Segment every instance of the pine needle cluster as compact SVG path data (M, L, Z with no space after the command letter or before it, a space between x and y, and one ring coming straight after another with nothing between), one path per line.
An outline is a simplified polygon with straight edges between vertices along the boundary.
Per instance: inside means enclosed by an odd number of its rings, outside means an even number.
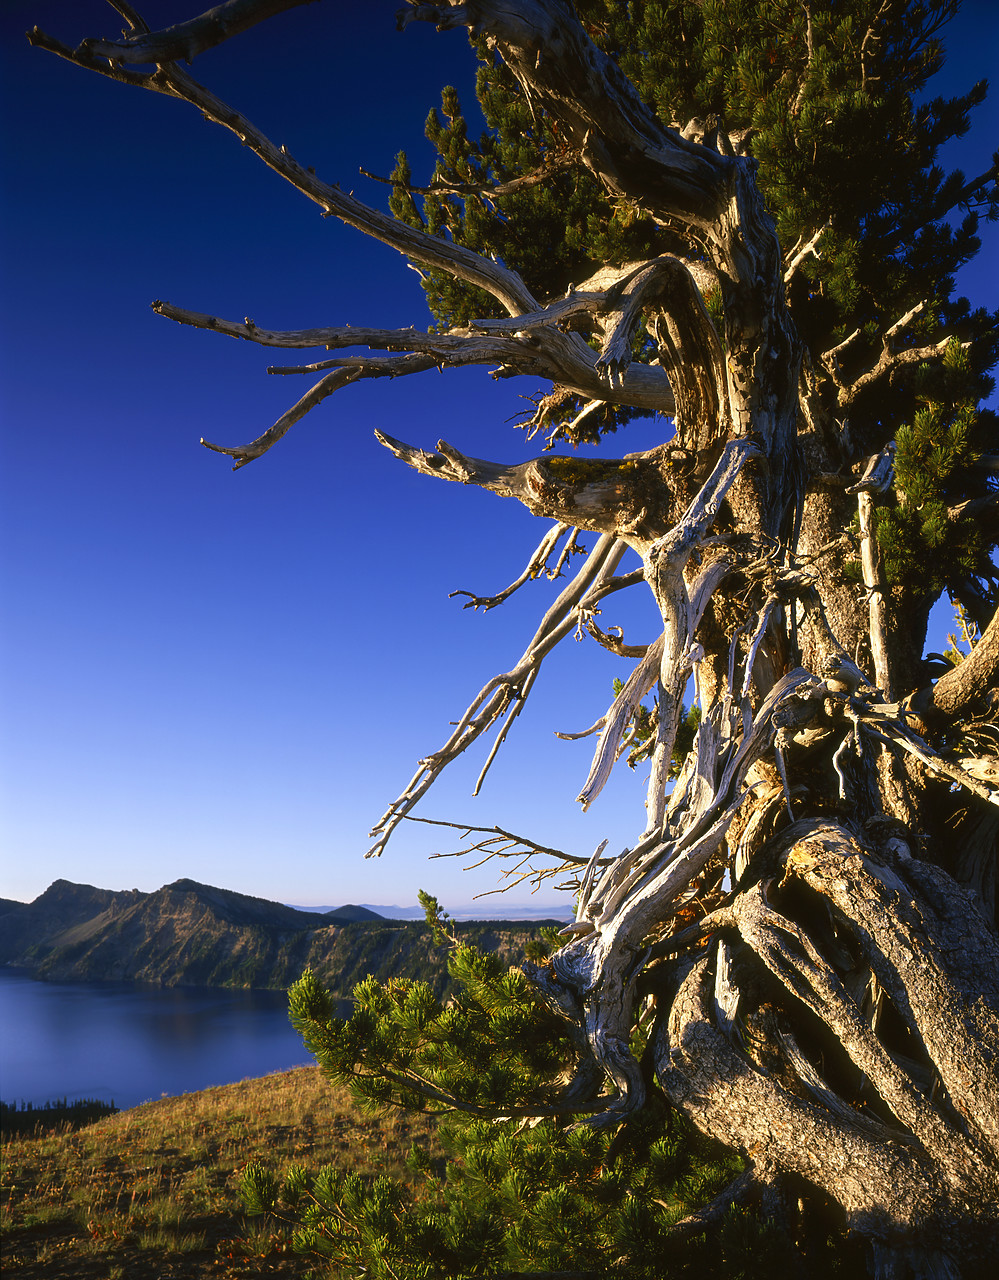
M444 1116L438 1134L448 1158L437 1160L414 1146L409 1167L424 1178L420 1189L390 1178L367 1180L329 1164L313 1172L297 1165L279 1178L257 1161L241 1173L241 1194L250 1216L272 1215L293 1227L293 1245L340 1275L363 1274L389 1280L555 1271L628 1277L768 1277L785 1262L786 1240L771 1232L757 1211L733 1207L710 1234L676 1232L677 1224L710 1202L741 1170L740 1158L702 1137L661 1099L613 1135L559 1114L529 1120L519 1112L544 1111L573 1067L576 1054L565 1022L547 1008L519 970L507 969L498 958L443 937L458 994L443 1004L420 982L360 983L355 992L355 1010L347 1020L335 1017L335 1002L309 972L290 991L290 1017L330 1083L348 1084L355 1099L366 1108L406 1107L436 1111ZM433 898L425 897L438 929L448 926ZM817 1275L824 1274L827 1242L816 1252Z
M991 410L978 411L970 380L970 360L959 342L952 341L939 369L922 368L918 390L922 401L909 423L903 424L896 433L895 484L879 510L877 534L889 582L916 591L931 600L969 578L994 579L989 553L993 540L980 518L981 501L988 499L995 482L990 468L981 466L982 456L999 441L999 423Z

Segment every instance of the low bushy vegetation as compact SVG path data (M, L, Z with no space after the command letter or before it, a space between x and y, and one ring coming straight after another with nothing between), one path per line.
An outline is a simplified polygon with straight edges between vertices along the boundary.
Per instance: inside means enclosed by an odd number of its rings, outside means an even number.
M498 956L465 945L433 897L420 894L434 942L447 949L447 969L456 993L442 1002L425 982L367 979L356 987L350 1017L339 1017L339 1003L310 970L289 991L290 1018L332 1089L346 1089L364 1112L386 1116L439 1114L443 1161L416 1150L408 1162L419 1183L383 1174L372 1180L352 1175L336 1164L296 1160L281 1173L273 1160L248 1162L239 1181L247 1212L262 1223L292 1230L292 1247L313 1257L324 1275L371 1280L460 1280L473 1276L570 1276L575 1280L768 1280L784 1271L794 1272L799 1252L807 1258L809 1278L831 1280L857 1270L858 1260L834 1223L818 1211L805 1239L778 1228L766 1201L734 1191L754 1184L740 1156L703 1136L669 1102L653 1080L648 1080L649 1103L639 1115L608 1127L580 1123L579 1109L557 1105L569 1081L587 1066L586 1052L520 969L508 968ZM649 1029L647 1022L634 1035L632 1049L643 1060Z

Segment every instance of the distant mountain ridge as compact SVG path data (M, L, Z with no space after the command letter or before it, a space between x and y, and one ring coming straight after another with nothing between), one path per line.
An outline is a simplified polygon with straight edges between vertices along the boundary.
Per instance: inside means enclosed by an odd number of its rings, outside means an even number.
M199 986L285 989L310 965L336 996L348 997L357 982L371 972L380 978L423 978L441 991L448 982L441 949L435 946L425 923L384 919L371 909L350 904L325 913L307 911L183 878L152 892L104 890L59 879L30 904L3 901L0 911L0 964L27 969L36 977L53 981L132 981L164 986ZM472 945L498 952L514 964L541 930L537 922L457 923L458 932Z
M503 910L475 903L447 907L449 916L452 920L482 922L493 920L516 921L542 921L559 920L565 923L573 918L572 908L570 904L555 906L546 903L540 906L501 899ZM406 920L424 920L425 910L418 906L401 907L394 905L364 903L355 908L323 906L306 907L300 904L287 904L298 910L325 914L340 913L349 909L370 911L380 918L397 921Z
M323 909L323 919L339 922L349 922L365 920L386 920L385 916L363 905L346 904L342 907Z

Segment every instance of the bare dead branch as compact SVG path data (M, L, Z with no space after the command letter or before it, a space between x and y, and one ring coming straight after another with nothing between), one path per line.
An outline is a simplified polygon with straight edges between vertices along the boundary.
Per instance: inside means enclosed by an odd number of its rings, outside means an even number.
M841 408L849 408L863 392L886 377L890 384L902 371L911 366L940 358L946 350L951 340L949 336L936 343L894 350L892 340L927 308L926 301L919 303L890 326L882 336L882 353L876 364L847 385L843 383L837 372L833 377L839 388L838 403ZM851 339L844 342L821 358L832 373L834 367L833 354L844 348Z
M804 103L807 90L809 75L814 59L814 45L812 15L811 10L806 3L805 7L806 23L806 55L805 64L800 79L799 88L795 100L791 106L791 114L794 118L798 116Z
M150 28L132 6L124 0L108 0L112 8L123 17L131 30L147 34Z
M604 726L594 754L589 773L577 798L585 811L603 790L618 755L618 750L624 731L636 712L638 705L658 679L663 654L663 636L650 645L604 717Z
M664 627L664 645L661 658L660 677L663 686L659 709L663 754L672 753L679 724L683 690L690 668L690 647L694 641L695 622L691 626L690 601L684 571L694 548L715 518L722 502L750 457L756 454L756 447L747 440L736 440L726 445L719 461L680 521L667 533L649 546L645 555L646 576L662 615Z
M474 699L444 746L423 761L403 793L393 803L372 830L371 835L379 837L365 857L379 856L394 829L419 801L446 766L463 752L507 710L515 700L523 701L528 680L533 679L547 654L575 628L576 610L592 607L606 591L615 589L614 571L626 546L610 535L602 535L575 577L550 608L519 662L509 671L493 677Z
M858 328L837 344L823 352L819 357L820 362L826 367L838 387L843 386L838 364L838 359L847 348L860 337L862 331Z
M606 632L601 630L593 618L588 618L584 624L588 634L604 648L618 656L640 658L644 657L649 648L649 644L637 645L628 645L624 643L622 629L618 627L611 627Z
M413 21L433 22L439 30L467 27L476 37L486 37L494 44L522 87L529 101L548 112L597 176L620 193L647 200L661 211L693 224L709 237L717 232L714 215L719 208L729 161L710 149L684 140L678 133L663 128L609 58L594 45L569 7L551 0L513 6L488 1L471 5L418 5L398 14L400 30Z
M821 260L821 255L817 250L817 244L826 231L831 228L831 219L816 231L812 237L803 243L800 241L790 253L783 277L784 283L788 284L802 263L809 255Z
M374 350L421 351L438 354L433 342L441 336L413 328L396 330L345 326L286 331L272 331L259 327L251 318L238 322L178 307L171 303L157 300L150 305L156 313L182 324L253 342L263 346L300 349L323 347L329 350L360 346Z
M769 595L766 600L761 610L755 631L750 642L744 667L741 691L741 696L744 700L749 696L756 658L768 628L775 609L778 603L778 597L774 595Z
M894 473L893 463L894 443L871 459L860 482L847 490L858 494L858 504L862 571L868 602L870 644L875 672L875 681L887 701L892 701L896 695L890 663L885 579L877 540L872 492L883 492L890 486Z
M484 321L443 334L411 329L388 330L346 326L275 332L262 328L249 318L240 322L192 311L158 300L152 304L154 311L176 322L268 346L302 349L319 346L332 350L358 346L376 350L421 352L433 355L439 364L454 367L481 364L498 366L500 372L529 374L563 384L574 394L585 396L599 394L602 402L624 403L669 414L674 411L674 399L666 371L633 361L621 375L617 390L608 389L596 366L597 356L578 335L558 332L553 327L565 309L562 301L514 320L510 326ZM325 366L318 363L308 368L318 370ZM298 372L274 368L274 372ZM595 308L600 298L591 299Z
M544 536L519 577L501 592L492 596L480 597L469 591L457 590L449 593L449 598L468 596L468 601L461 607L476 609L481 607L486 611L500 604L528 581L544 574L551 579L558 577L563 561L562 557L553 571L547 573L546 566L548 559L563 536L570 531L571 526L562 522L555 522Z
M951 761L942 757L908 727L900 718L881 712L877 706L868 706L851 699L852 710L865 729L880 741L912 756L933 772L949 779L990 804L999 806L999 790L980 781L978 777ZM891 710L899 710L896 704Z
M500 826L486 827L465 823L425 818L406 813L405 820L458 830L464 833L463 839L474 832L483 834L485 838L451 852L435 852L430 858L456 857L465 859L482 852L484 857L465 868L471 870L492 859L516 859L519 866L512 871L504 869L500 874L505 878L516 876L515 881L489 893L504 892L527 879L534 879L540 884L543 880L562 874L567 867L586 867L591 860L567 853L561 850L541 845L530 839L508 831ZM515 875L521 866L535 856L553 859L557 865L550 867L538 868L531 865L523 875ZM480 892L476 898L488 895Z
M411 373L422 372L437 366L431 357L410 355L384 359L379 362L371 361L363 365L335 370L324 377L270 428L252 442L241 446L225 446L212 443L202 438L201 442L207 449L235 458L234 471L259 457L281 439L292 426L331 394L354 382L369 378L402 376Z
M577 528L616 535L643 552L658 531L643 497L636 496L634 478L641 475L647 493L660 488L667 503L671 497L663 474L661 453L655 450L618 460L580 462L570 458L542 456L523 463L506 465L464 455L445 441L438 441L436 451L423 450L376 431L376 438L397 457L420 473L455 482L477 485L505 497L515 497L535 515L558 519L569 516Z
M117 41L89 38L82 42L77 52L82 56L107 59L125 64L164 63L180 60L190 63L197 55L281 12L314 0L227 0L221 4L190 20L156 32L140 31L135 35Z
M33 42L91 71L191 103L208 119L233 132L241 142L273 170L330 215L397 250L415 263L445 271L492 294L512 315L537 309L537 304L519 276L502 265L447 240L431 236L366 205L338 187L321 181L315 173L294 160L285 148L277 146L240 113L195 80L173 62L158 66L154 73L142 76L122 70L117 64L91 55L84 43L76 53L35 29L28 37Z
M489 839L469 848L480 848L483 844L498 841L504 841L523 846L534 853L585 866L586 859L565 853L561 850L541 845L527 838L512 833L497 825L492 827L483 827L471 824L431 819L407 815L407 821L418 822L461 830L467 835L473 832L487 833Z
M152 73L143 73L128 71L116 64L95 62L88 58L79 54L55 38L42 31L36 26L26 34L30 45L44 50L84 68L95 71L109 79L136 87L145 88L154 88L152 81Z

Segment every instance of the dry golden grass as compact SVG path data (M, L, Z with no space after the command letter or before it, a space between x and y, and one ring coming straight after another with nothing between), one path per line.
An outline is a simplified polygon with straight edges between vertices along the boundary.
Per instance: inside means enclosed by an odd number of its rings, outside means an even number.
M200 1277L229 1278L276 1274L306 1276L311 1264L292 1253L284 1235L245 1219L235 1184L240 1169L257 1159L278 1173L295 1162L316 1168L327 1162L366 1175L406 1175L404 1161L413 1142L438 1156L433 1119L412 1114L362 1115L345 1091L328 1086L312 1066L261 1078L148 1103L76 1131L3 1141L2 1197L3 1273L29 1280L113 1280L156 1275L158 1280Z

